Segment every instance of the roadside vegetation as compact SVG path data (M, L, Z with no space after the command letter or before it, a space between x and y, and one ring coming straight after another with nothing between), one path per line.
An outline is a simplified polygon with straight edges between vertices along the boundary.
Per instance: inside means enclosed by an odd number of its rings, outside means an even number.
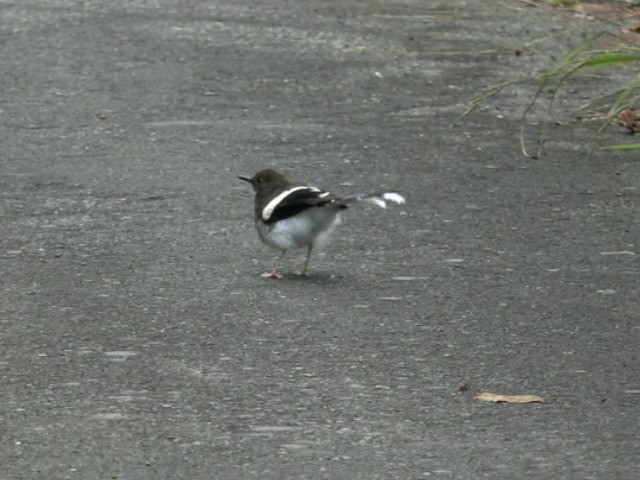
M598 126L595 130L591 148L627 151L640 150L640 143L633 141L616 144L601 145L597 142L602 132L613 124L623 128L631 135L640 131L640 110L636 110L640 100L640 30L640 23L624 28L616 22L619 31L602 31L588 38L567 52L554 64L542 73L511 80L490 86L470 103L469 107L458 119L468 115L507 88L519 84L533 83L535 85L529 102L522 115L520 123L520 143L522 152L526 157L536 158L540 156L544 145L546 132L549 124L562 121L557 118L554 108L563 89L572 84L576 76L590 70L605 68L623 69L623 75L629 79L625 83L605 88L603 93L591 98L571 114L574 120L597 122ZM640 2L603 2L595 4L565 0L551 0L539 1L521 0L526 4L552 6L565 10L584 9L586 5L594 5L599 12L609 13L614 12L629 16L640 17ZM541 132L535 142L537 146L535 152L528 150L526 132L529 116L533 108L546 99L547 103Z

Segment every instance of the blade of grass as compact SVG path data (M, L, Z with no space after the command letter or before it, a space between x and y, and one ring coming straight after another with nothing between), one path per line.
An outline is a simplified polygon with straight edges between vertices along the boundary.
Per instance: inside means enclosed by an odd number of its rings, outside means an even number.
M618 113L620 109L628 106L630 102L627 101L632 92L640 86L640 76L628 83L622 92L616 97L616 101L614 103L611 107L609 111L608 117L610 118Z
M552 112L555 99L560 88L568 78L572 74L570 70L569 72L565 73L556 84L551 92L551 97L550 97L546 115L543 119L542 124L541 132L538 143L538 149L536 155L538 158L541 156L547 129L548 121L552 116Z
M611 53L611 51L606 51L592 56L592 52L589 53L590 56L584 59L578 59L574 62L570 62L564 66L565 71L559 79L551 93L551 96L545 117L542 123L542 131L539 140L539 145L536 157L541 155L548 122L552 115L554 101L561 86L572 76L579 70L583 68L594 68L623 62L636 61L640 61L640 54L629 54ZM521 147L525 156L529 156L526 152L524 145L524 124L527 115L530 109L528 108L523 116L521 131ZM540 92L539 90L534 97L535 102ZM558 70L558 75L563 70Z
M534 158L539 158L541 154L544 143L548 121L551 117L554 101L560 88L573 73L580 68L583 62L579 60L564 64L563 68L565 72L558 81L551 92L551 96L545 117L542 122L542 130L538 142L538 150ZM542 77L544 80L540 87L533 97L532 101L523 114L521 121L520 140L522 152L525 156L530 157L526 150L524 138L526 118L530 110L542 91L545 87L550 79L562 72L562 69L557 71L553 75L547 76L545 72Z
M598 148L601 150L628 151L633 150L640 150L640 144L618 144L614 145L610 145Z
M520 134L519 134L521 150L524 156L528 158L531 158L526 149L525 140L524 138L525 134L525 124L526 118L530 110L531 110L537 99L547 84L550 77L543 77L541 82L538 88L533 97L527 106L521 118Z
M541 82L532 99L527 106L521 118L520 134L519 135L521 150L526 157L531 158L526 149L525 140L525 124L528 114L550 79L573 63L576 63L576 58L585 51L596 41L608 32L602 31L593 36L586 39L577 46L569 51L552 67L537 77ZM544 133L545 125L543 122L543 135ZM557 92L559 84L554 91ZM553 106L551 104L549 108Z
M596 41L602 36L608 33L603 31L593 36L586 39L577 46L566 53L561 59L556 62L556 64L546 71L543 75L548 76L553 76L560 71L582 53L586 50Z
M640 95L636 95L630 98L629 101L617 106L616 108L609 111L603 118L603 124L597 131L592 140L592 142L595 142L599 135L611 124L611 120L615 118L624 110L633 106L640 101Z
M478 97L473 100L467 110L461 114L454 120L450 126L451 127L455 126L460 120L474 111L483 103L488 99L498 94L505 88L511 85L532 81L530 78L524 78L522 79L517 79L490 86L487 90L487 92Z
M582 41L579 45L565 53L553 66L540 74L521 79L505 82L489 88L487 92L473 100L468 109L453 122L452 126L456 124L460 119L476 110L481 104L499 93L505 88L510 85L537 80L538 86L531 100L527 105L521 117L521 122L519 139L522 152L526 157L532 158L527 151L525 139L526 123L528 116L545 89L552 80L554 84L546 114L542 123L542 129L537 156L539 156L543 147L549 119L552 118L554 104L560 88L578 71L587 68L596 68L610 66L616 66L631 62L640 62L640 43L611 32L602 31ZM640 88L640 75L637 79L623 87L599 96L580 107L578 112L588 108L598 102L615 96L615 102L609 109L606 115L600 115L605 121L593 141L611 123L611 119L618 115L620 111L633 105L640 100L640 95L636 95L636 90ZM608 36L620 41L612 48L592 48L602 36Z
M599 55L589 58L580 64L579 68L592 68L606 66L613 64L637 61L640 61L640 54L607 53Z
M622 110L633 107L640 99L640 95L636 95L630 98L627 97L637 88L640 87L640 78L638 78L629 83L622 93L619 96L614 104L606 115L605 115L601 125L596 132L591 141L592 147L590 153L596 148L596 141L605 129L611 125L611 120L617 117Z
M595 97L584 104L578 108L578 112L583 111L590 108L595 104L604 100L610 97L614 97L619 95L625 91L626 87L622 88L619 88L611 92Z
M592 141L595 149L595 142L604 130L611 125L611 121L615 118L624 110L634 105L640 101L640 95L635 95L637 96L632 97L627 104L622 105L615 110L608 113L602 119L602 124L597 131L593 137Z

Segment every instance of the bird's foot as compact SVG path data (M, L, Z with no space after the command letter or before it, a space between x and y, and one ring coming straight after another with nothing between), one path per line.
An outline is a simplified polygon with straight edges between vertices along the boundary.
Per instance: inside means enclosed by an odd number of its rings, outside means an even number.
M265 272L260 275L264 278L279 279L283 279L284 277L282 274L275 270L274 270L270 272Z
M303 278L310 278L310 274L305 270L297 272L296 273L297 275Z

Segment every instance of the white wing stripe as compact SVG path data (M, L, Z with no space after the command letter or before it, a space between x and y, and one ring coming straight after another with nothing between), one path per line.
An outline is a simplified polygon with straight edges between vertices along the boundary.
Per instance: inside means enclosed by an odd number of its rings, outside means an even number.
M315 192L320 190L313 187L303 186L298 186L284 191L275 197L263 208L262 213L262 218L264 221L268 221L276 208L282 200L291 194L297 191L304 190L309 190Z

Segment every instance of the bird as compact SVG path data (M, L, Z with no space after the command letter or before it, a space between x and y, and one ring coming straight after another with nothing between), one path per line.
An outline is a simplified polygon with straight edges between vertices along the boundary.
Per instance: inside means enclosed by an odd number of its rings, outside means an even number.
M261 276L276 279L284 278L278 267L288 250L302 248L307 248L307 254L300 276L309 277L309 263L312 253L322 250L335 227L342 222L340 213L352 204L363 202L370 203L386 209L388 203L405 204L405 198L399 192L387 192L353 195L342 197L335 196L330 192L314 186L292 183L282 174L270 167L259 171L251 177L238 175L239 179L249 183L255 192L255 224L260 239L263 243L280 252L271 272L264 272Z

